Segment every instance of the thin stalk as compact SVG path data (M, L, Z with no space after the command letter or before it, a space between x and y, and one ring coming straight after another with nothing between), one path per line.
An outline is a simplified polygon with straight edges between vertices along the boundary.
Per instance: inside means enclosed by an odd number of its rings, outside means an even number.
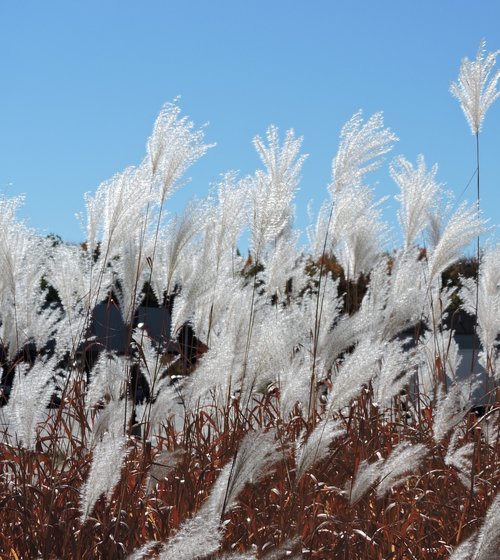
M316 299L315 320L313 339L313 352L311 373L309 393L309 404L308 419L312 421L312 426L314 429L315 423L315 416L316 386L315 382L316 376L316 362L319 332L321 321L321 317L323 306L323 298L321 298L321 306L320 304L321 282L323 271L329 230L333 214L333 202L332 204L326 230L322 251L319 275L317 301Z
M480 237L479 233L477 237L476 254L477 263L476 282L475 307L474 329L471 362L471 374L473 373L474 367L474 361L478 351L477 344L478 311L479 296L480 254ZM476 172L477 198L476 202L478 217L480 212L480 155L479 132L477 130L475 135L476 141ZM487 391L487 385L486 387L486 393Z

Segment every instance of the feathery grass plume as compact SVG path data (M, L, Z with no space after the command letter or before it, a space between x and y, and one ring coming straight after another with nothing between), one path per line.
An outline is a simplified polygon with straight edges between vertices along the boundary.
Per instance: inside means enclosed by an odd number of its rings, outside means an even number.
M106 494L106 498L109 500L116 485L120 480L121 468L127 454L127 437L124 429L130 421L132 408L125 398L120 400L112 400L100 414L93 425L92 434L92 461L88 477L81 489L80 509L82 524L86 521L93 509L95 504L102 494Z
M119 254L122 241L130 236L132 232L140 230L143 225L146 207L151 200L150 183L143 167L136 168L130 167L108 180L102 183L99 187L94 197L87 196L87 207L90 212L88 222L94 220L93 216L97 211L101 223L97 229L97 234L102 233L102 239L100 256L106 264L109 259ZM87 234L95 226L87 224ZM89 245L89 251L95 245L96 241Z
M151 282L152 288L159 302L163 302L165 296L170 296L176 286L185 284L179 276L179 271L183 260L188 258L189 245L200 232L206 224L207 210L205 202L194 200L189 203L181 216L173 216L169 221L164 229L159 232L155 255L154 268L151 275Z
M382 163L382 156L389 152L398 139L389 129L384 128L382 112L374 113L367 121L363 123L362 111L357 111L343 127L340 134L340 142L338 150L332 165L332 172L333 180L329 187L330 193L333 198L345 188L360 185L366 174L377 169Z
M281 374L279 381L280 393L279 405L282 419L287 419L292 412L296 404L300 403L303 409L308 410L310 406L308 398L312 357L310 353L296 352L293 357L289 368Z
M404 345L405 341L394 340L385 344L384 352L381 358L378 371L372 381L374 405L376 404L384 409L390 407L392 398L400 393L408 383L414 369L416 362L416 358L404 351Z
M361 391L363 385L368 384L370 380L374 377L378 369L378 364L384 352L384 345L379 342L366 338L359 343L351 354L346 357L344 362L339 368L338 372L332 379L333 387L328 399L327 408L331 411L339 410L348 405Z
M455 261L459 259L462 250L468 245L481 233L485 231L485 220L478 215L477 208L473 207L468 207L465 203L460 205L449 221L439 241L429 256L428 261L429 270L428 279L429 284L449 266Z
M472 560L475 558L476 542L477 535L475 534L469 538L461 543L458 547L455 548L449 558L449 560ZM495 560L496 556L495 557L488 560Z
M47 408L52 395L55 391L55 385L53 379L56 374L56 359L52 358L46 362L38 358L32 367L22 364L17 366L12 389L8 403L4 408L3 412L9 423L9 433L15 437L19 445L29 450L34 450L37 432L37 425L46 418Z
M375 296L381 301L378 305L380 310L378 316L384 319L377 322L381 327L377 329L381 338L386 340L390 340L421 320L423 309L423 303L426 298L427 285L426 280L426 266L417 260L420 252L416 249L397 253L392 256L392 265L389 273L387 257L377 269L377 273L386 275L387 289L378 289ZM371 285L369 289L370 297L373 292ZM385 295L386 303L382 304ZM383 275L380 281L383 282Z
M320 316L320 324L318 325L316 341L317 349L317 356L324 359L325 355L330 351L332 344L338 344L338 340L336 331L338 322L344 320L345 317L341 313L343 302L343 297L339 293L339 287L340 279L334 280L330 274L322 279L321 290L321 294L316 294L312 292L304 294L301 301L297 303L296 310L300 324L298 326L303 334L303 338L300 342L305 345L310 337L309 333L314 332L316 319L316 297L321 297ZM335 336L332 335L335 330Z
M283 235L288 233L293 222L294 212L292 201L298 186L300 172L306 155L298 156L303 138L295 138L292 130L287 131L285 139L281 147L277 127L271 126L267 132L267 146L258 135L254 140L254 145L265 166L265 171L258 170L252 180L253 184L249 194L251 203L250 214L250 246L254 260L258 263L265 258L264 252L269 243L274 243Z
M404 235L404 250L407 251L415 242L416 237L427 227L430 215L435 204L436 193L440 185L436 183L435 178L437 171L437 164L427 173L424 157L420 154L417 159L417 166L415 167L401 155L390 165L390 174L400 189L401 193L394 198L399 201L401 206L397 213Z
M174 557L178 560L193 560L201 556L206 556L214 553L219 549L223 534L221 519L225 512L235 507L238 496L248 482L255 483L269 472L268 470L280 457L275 445L275 432L249 432L242 441L234 459L223 468L208 498L194 517L185 522L163 548L160 556L160 560L169 560Z
M148 256L153 253L154 240L150 237L145 237L145 232L137 231L131 231L130 235L122 240L121 247L118 258L113 259L111 263L111 269L113 276L113 293L116 297L118 301L118 306L125 325L131 325L134 319L134 315L143 297L142 289L148 278L147 273L150 269L148 266Z
M149 541L141 547L130 554L126 558L126 560L145 560L152 557L151 556L155 548L159 547L161 543L158 541Z
M53 247L51 256L49 260L46 280L56 291L64 312L63 321L65 325L59 325L57 337L57 345L63 351L75 351L81 340L85 325L85 303L90 303L87 298L90 281L90 263L88 257L81 246L62 243Z
M479 531L474 559L477 560L493 560L498 557L498 553L500 548L500 494L497 494L487 511L485 519Z
M212 258L217 271L219 266L227 252L232 252L243 228L246 215L250 184L247 179L236 182L236 177L234 173L226 173L221 179L217 186L217 198L215 207L210 209L207 215L205 231L205 236L212 247Z
M85 401L87 410L94 406L104 399L108 400L111 399L117 401L123 396L126 386L126 382L128 378L130 363L127 357L102 352L94 366L91 373L91 379L86 391Z
M446 455L444 461L447 466L452 466L457 472L459 479L466 488L471 488L472 463L472 459L471 457L474 451L474 443L471 442L460 447L458 447L458 441L460 433L459 428L456 428L453 433L449 443Z
M497 84L500 77L500 70L495 71L490 80L490 75L496 63L496 57L500 50L485 55L486 42L482 39L475 60L471 61L464 57L462 61L457 82L452 82L450 90L453 96L457 98L468 122L473 135L478 134L481 130L485 114L494 101L500 97L500 92L497 91Z
M272 466L282 457L276 447L274 431L265 432L261 431L254 432L249 432L243 439L233 460L227 483L226 491L221 510L221 515L226 511L231 510L236 503L237 498L248 482L256 485L258 481L269 473Z
M264 289L271 298L276 298L276 302L281 302L287 298L290 294L289 285L293 287L294 281L297 277L302 275L302 270L299 270L300 262L300 255L297 249L297 244L299 237L299 232L294 232L286 237L280 237L276 243L274 250L269 257L264 270L258 277L264 281Z
M153 441L158 441L164 427L169 421L173 421L174 426L182 430L185 418L184 393L184 385L182 381L177 381L171 385L163 384L154 401L135 405L135 412L138 423L144 426L144 433Z
M100 441L98 441L93 449L93 459L88 477L81 490L81 500L80 504L81 520L83 524L88 518L101 495L105 494L107 499L110 499L114 489L120 478L122 465L127 453L126 436L112 432L105 432Z
M255 315L254 329L251 347L249 351L246 376L241 381L241 394L242 402L247 402L255 392L265 393L269 384L276 382L281 385L281 381L288 371L292 363L294 350L303 340L302 324L297 314L280 307L275 308L271 314L267 305L262 310L258 309Z
M166 200L179 185L179 181L185 172L215 144L204 144L204 128L194 129L194 124L185 117L180 116L181 110L175 102L164 104L154 124L152 134L147 143L147 157L146 161L151 175L151 179L154 189L154 193L157 204L161 208Z
M380 481L376 491L378 498L384 497L391 488L401 484L408 479L410 474L416 471L429 450L424 444L412 444L404 440L396 446L392 451L391 455L386 459L380 469Z
M385 199L374 203L372 190L365 186L354 185L349 188L345 188L339 191L335 195L332 218L330 225L330 237L333 250L342 266L347 279L356 281L360 274L369 272L377 262L380 254L382 245L387 229L386 225L381 221L381 211L380 206Z
M100 410L93 422L90 443L90 447L94 447L98 442L102 441L103 436L108 433L117 434L123 433L129 423L131 417L132 411L131 403L124 399L116 400L112 399L103 410Z
M369 463L365 460L361 461L353 481L349 482L346 487L346 491L349 496L349 501L351 506L356 504L363 496L375 483L379 478L381 473L380 468L383 463L383 459L379 456L375 462Z
M221 323L221 330L212 332L210 347L201 360L187 381L185 393L188 405L196 409L198 400L206 396L214 389L222 398L227 399L229 391L241 390L241 373L245 356L244 342L248 328L248 318L245 311L250 309L251 294L246 289L227 294L227 310Z
M327 417L320 421L305 440L305 433L297 440L296 455L296 481L298 482L309 469L328 456L330 446L334 440L341 436L345 433L345 428L343 428L339 422Z
M443 386L440 384L438 389L436 410L434 415L433 430L433 435L434 439L437 443L441 442L448 432L460 423L467 413L471 404L470 399L468 396L469 390L465 383L457 382L447 389L446 394L443 390Z
M15 211L18 206L17 202L10 205L5 203L7 215L5 225L9 225L9 229L0 233L0 335L9 359L13 359L28 342L35 342L38 348L44 347L54 334L60 315L58 311L45 305L45 294L41 284L47 272L49 258L50 244L47 239L42 239L22 223L15 221Z
M490 416L482 420L482 432L485 437L487 444L494 448L500 436L500 410L497 408L495 413Z
M477 303L477 331L483 348L479 355L480 362L491 377L499 375L495 367L498 356L497 345L497 338L500 331L500 244L494 247L488 246L484 250L480 264L478 285L474 278L460 278L462 286L460 293L464 309L473 316L476 312Z

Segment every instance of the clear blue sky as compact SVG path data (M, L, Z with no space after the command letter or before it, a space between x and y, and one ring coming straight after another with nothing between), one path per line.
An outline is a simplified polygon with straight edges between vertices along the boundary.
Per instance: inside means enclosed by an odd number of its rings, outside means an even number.
M297 227L304 229L307 222L306 204L312 199L316 210L325 197L341 126L359 108L367 115L382 109L386 123L400 138L393 155L403 154L412 161L422 152L428 164L439 163L438 179L459 196L475 169L474 140L457 102L449 93L449 83L456 79L462 57L474 58L481 38L486 38L488 50L500 49L500 2L463 0L375 1L214 0L173 2L156 0L0 1L0 193L27 196L23 215L42 233L55 232L70 242L83 239L75 213L83 210L83 192L95 190L100 183L125 167L140 162L154 119L163 103L181 95L181 109L198 124L208 123L207 140L218 144L191 171L192 181L171 201L171 211L180 211L190 196L204 196L219 174L231 169L248 175L260 164L251 143L254 134L264 135L269 124L276 124L283 133L289 127L304 137L303 150L310 155L304 167L301 188L297 198ZM500 101L487 113L482 136L482 204L486 216L500 225ZM376 197L396 194L396 188L387 172L377 175ZM475 191L471 184L464 198L474 201Z

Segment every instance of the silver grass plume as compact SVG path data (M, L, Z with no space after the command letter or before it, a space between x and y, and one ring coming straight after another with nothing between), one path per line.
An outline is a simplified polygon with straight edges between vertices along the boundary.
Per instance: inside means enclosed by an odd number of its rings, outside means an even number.
M389 490L394 487L401 484L408 479L408 475L416 471L427 453L429 449L423 444L411 444L410 442L404 441L396 446L392 451L391 455L386 459L380 469L380 481L376 492L378 497L381 498L386 495Z
M333 441L345 433L345 429L341 425L341 423L327 417L320 421L305 440L305 434L297 440L296 459L296 479L298 483L304 474L316 464L328 456L330 446Z
M457 98L468 122L473 135L477 135L481 130L485 114L494 101L498 99L500 94L497 90L497 84L500 77L500 70L498 70L490 77L496 62L496 56L500 51L491 52L485 56L486 41L482 40L476 55L476 59L471 61L465 57L462 61L457 82L452 82L450 90L453 96Z
M163 301L164 294L171 295L176 284L183 284L180 274L181 265L183 260L188 258L189 247L195 238L202 230L205 225L207 216L207 208L204 202L194 200L190 202L180 216L173 216L159 234L154 265L151 278L152 287L159 302Z
M455 548L449 558L449 560L473 560L475 557L476 543L476 539L477 535L474 534L466 540L462 542L459 546ZM494 560L497 558L495 557L490 560Z
M355 505L374 484L380 476L380 468L383 463L383 459L379 456L375 462L369 463L365 460L361 461L353 481L347 484L346 488L346 492L349 496L350 505Z
M390 342L385 343L384 351L379 363L379 367L375 377L372 379L374 403L383 408L390 407L392 398L400 393L408 383L409 379L413 372L415 361L409 353L404 351L404 341L395 340Z
M369 294L377 301L378 312L373 314L383 318L382 322L379 318L375 325L380 337L385 340L390 340L406 329L416 324L422 318L423 306L422 302L425 301L427 288L426 275L426 265L418 261L418 249L396 253L393 257L391 269L389 274L387 258L381 259L381 264L372 271L372 277L380 275L379 281L383 287L378 286L373 289L370 281ZM381 327L377 329L377 324Z
M347 279L357 280L360 274L369 272L378 261L387 228L381 220L381 205L385 199L375 202L371 189L363 185L351 185L351 187L342 189L335 194L332 217L330 224L330 244L344 271Z
M215 389L217 394L227 400L229 390L233 391L241 389L241 382L240 375L244 358L245 349L241 341L245 339L248 328L248 318L242 310L249 309L251 294L246 290L235 290L228 294L227 308L220 330L212 333L210 348L200 361L195 370L188 378L185 392L188 405L192 405L195 410L198 405L198 400L206 396Z
M470 400L467 395L469 391L466 385L462 383L454 383L445 393L441 384L438 389L436 409L434 416L433 431L433 435L434 439L437 443L441 442L448 432L460 423L467 413L470 407Z
M250 230L250 245L253 257L256 261L260 261L264 256L264 252L269 243L274 243L281 236L288 232L293 220L294 212L292 201L298 186L300 171L306 156L299 154L302 138L295 138L292 130L287 131L285 139L280 147L278 129L272 125L267 132L267 146L258 135L254 140L254 145L265 166L265 171L258 170L253 179L253 187L250 192L251 203Z
M199 557L215 553L219 548L222 540L223 530L221 519L225 511L232 509L236 505L237 497L248 482L257 483L260 478L268 473L268 469L279 459L279 454L276 449L274 432L250 432L242 441L234 459L223 468L208 498L194 517L185 522L163 548L159 559L193 560Z
M379 342L364 338L356 347L352 353L345 358L345 360L332 380L333 387L329 396L327 406L331 412L342 409L350 403L352 399L356 398L361 392L363 385L367 384L377 373L379 361L384 353L384 346Z
M474 443L472 442L465 444L460 447L458 446L459 428L456 428L452 434L444 461L446 465L454 468L457 472L459 479L466 488L471 488L472 464L472 459L471 457L474 451Z
M35 342L38 348L42 348L53 336L57 328L56 324L60 317L59 311L44 305L44 291L40 285L49 267L50 241L41 238L23 224L15 219L15 213L21 201L17 199L11 203L0 200L0 210L4 209L7 214L2 221L5 230L0 230L0 336L9 359L13 358L26 343Z
M479 531L477 542L477 546L474 558L477 560L493 560L498 557L498 553L500 546L500 525L499 521L500 517L500 495L498 493L487 511L485 519Z
M101 414L101 422L95 422L93 429L93 455L89 475L81 490L80 510L82 523L86 521L94 508L95 504L102 494L109 500L117 483L120 479L122 465L127 453L127 437L123 430L130 420L132 406L123 399L119 401L111 401Z
M438 165L434 165L428 173L423 156L419 155L417 159L417 166L415 167L407 160L400 155L390 167L390 174L400 189L400 194L395 197L399 202L401 206L397 213L404 235L404 250L408 250L415 242L416 237L427 227L435 202L436 194L439 187L435 180Z
M135 328L132 334L133 343L138 352L139 358L139 367L148 385L150 395L153 400L157 397L162 388L169 380L166 375L168 368L178 361L178 358L172 358L168 364L162 363L162 356L158 348L154 346L147 332L144 328Z
M147 164L149 168L154 189L154 195L158 206L162 207L165 201L179 185L179 181L188 168L207 152L206 151L215 144L204 144L204 128L194 129L194 124L185 117L181 117L181 110L175 102L164 104L154 124L152 134L147 143Z
M148 279L148 271L150 270L148 257L153 253L153 247L154 243L153 239L145 234L145 232L132 230L129 235L122 240L118 258L114 259L111 264L111 269L113 276L113 291L118 301L118 306L125 325L131 325L133 321L135 312L143 297L142 288L144 284Z
M462 287L460 293L464 308L468 313L475 315L477 306L477 330L483 350L478 354L480 362L491 377L498 376L496 369L496 362L498 354L497 347L497 337L500 332L500 245L493 247L486 247L481 258L478 283L472 278L461 278Z
M428 264L429 268L428 281L430 283L450 265L461 256L461 251L475 239L485 228L485 220L479 216L476 207L469 207L465 204L462 204L451 217L439 241L429 257Z
M109 401L110 399L118 401L124 394L129 373L130 363L126 357L102 352L92 370L91 376L91 380L87 388L87 392L85 398L85 402L87 410L98 404L104 399Z
M55 386L52 380L56 373L55 369L56 359L54 358L48 361L37 360L31 368L25 364L19 365L16 368L13 385L9 400L3 411L9 422L9 430L21 446L29 450L34 450L37 432L37 425L47 416L47 406L55 390Z
M332 173L333 179L329 189L332 197L345 188L360 185L365 175L379 167L382 162L381 157L390 151L397 138L390 130L383 127L383 116L380 112L373 115L363 124L362 112L358 111L343 127L340 134L340 142L338 151L332 165Z

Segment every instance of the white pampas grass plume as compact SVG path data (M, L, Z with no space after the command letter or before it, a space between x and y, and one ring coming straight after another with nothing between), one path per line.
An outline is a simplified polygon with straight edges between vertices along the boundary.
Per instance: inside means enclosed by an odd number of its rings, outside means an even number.
M400 203L401 207L397 213L404 235L404 249L408 250L415 242L416 236L427 227L431 215L439 185L435 182L435 176L437 172L436 164L427 173L424 157L419 154L416 168L407 160L400 155L390 167L390 174L400 189L400 194L395 197Z
M201 556L207 556L216 552L220 545L222 538L221 515L235 505L237 497L247 483L255 483L268 472L269 467L279 459L279 455L276 449L274 432L250 432L242 441L234 459L224 467L213 487L211 494L195 516L184 523L177 532L163 548L160 556L160 560L193 560Z
M360 185L365 174L378 168L382 162L381 157L392 149L393 143L398 139L389 129L383 128L383 113L375 113L363 124L362 111L358 111L344 126L341 131L338 151L332 165L332 173L333 179L329 189L332 196L348 186Z
M450 430L460 423L467 413L469 409L470 401L467 397L468 389L464 383L456 383L449 388L445 395L441 384L438 389L438 398L434 417L433 430L434 440L438 443L443 439Z
M500 494L497 494L488 510L484 521L479 531L476 552L474 556L475 560L493 560L498 557L500 546Z
M194 124L185 117L181 117L181 110L175 102L164 104L154 124L152 134L147 143L148 164L152 178L156 198L158 205L162 206L164 202L179 185L179 181L188 168L207 152L215 144L204 144L204 128L194 129Z
M333 387L328 399L328 409L332 411L339 410L348 405L361 391L363 385L368 383L376 373L378 369L378 363L382 355L383 349L383 345L377 342L366 339L360 342L352 353L347 356L338 373L332 380Z
M356 504L373 484L377 481L380 475L380 467L384 460L379 456L376 461L372 463L368 463L368 461L362 461L359 466L353 482L347 484L346 491L349 495L349 500L351 505Z
M409 474L415 471L428 452L428 448L423 444L412 444L406 441L397 445L381 467L380 472L380 482L377 488L377 497L382 498L392 488L402 483L407 480Z
M451 438L444 461L447 466L452 466L457 472L459 478L463 485L467 488L471 487L472 465L472 459L471 457L474 451L474 443L471 442L458 448L459 429L455 429Z
M454 550L452 554L450 555L449 560L473 560L475 557L474 553L476 549L476 535L474 535L463 542L456 548ZM495 560L494 558L491 560Z
M476 206L467 207L464 202L456 211L450 219L439 241L429 257L429 273L428 280L429 284L456 260L460 258L462 250L468 245L480 234L485 230L485 221L478 214Z
M254 140L255 147L266 167L266 171L258 170L253 179L253 187L250 192L251 206L250 229L250 244L253 256L258 263L262 260L266 246L271 242L275 242L283 235L289 232L293 218L294 211L292 201L298 185L300 171L306 156L298 156L303 138L295 138L293 130L288 130L282 146L280 147L278 129L272 125L267 132L267 145L257 136Z
M14 435L21 446L29 450L34 449L38 423L44 419L47 406L55 389L54 385L51 380L55 374L55 359L46 362L38 360L29 371L26 365L17 366L10 398L3 411L10 425L9 431Z
M110 498L116 485L120 481L121 467L127 453L126 436L110 432L106 432L94 448L92 463L88 478L83 487L81 493L81 502L80 507L82 524L87 520L87 519L101 495L105 494L108 500Z
M500 50L485 55L486 42L482 39L474 62L464 57L462 61L457 82L451 82L450 91L453 96L457 98L468 122L473 135L478 134L481 130L485 114L494 101L498 99L500 95L496 88L500 75L500 70L495 71L490 80L490 75L496 63L496 57Z
M340 422L325 418L316 426L307 439L305 439L305 435L297 441L296 462L296 478L298 483L304 474L315 464L328 456L331 443L337 438L344 434L345 430L341 427Z

